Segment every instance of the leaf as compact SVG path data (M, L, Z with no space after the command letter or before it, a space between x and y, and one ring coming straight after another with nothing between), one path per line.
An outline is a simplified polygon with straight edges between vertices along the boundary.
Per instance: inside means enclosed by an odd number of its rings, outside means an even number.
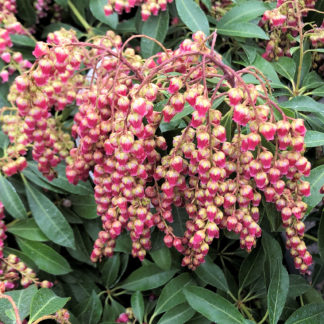
M209 284L225 292L229 291L229 288L224 274L220 267L213 263L211 259L207 256L205 263L202 264L196 269L195 273L200 279Z
M176 0L175 2L178 14L180 18L187 27L193 32L199 31L203 31L207 37L209 34L209 25L208 20L205 14L202 10L194 0Z
M60 5L58 6L60 6L65 9L68 8L68 0L55 0L56 3Z
M219 34L223 35L236 37L251 38L270 39L267 35L260 27L255 24L250 23L246 22L240 22L239 24L237 23L222 25L218 24L217 31Z
M293 59L288 57L280 57L278 61L274 63L275 70L281 75L287 79L291 81L293 81L296 70L296 65Z
M201 287L188 287L184 289L184 294L187 300L191 307L204 316L210 320L218 323L225 324L233 324L237 323L242 324L244 318L234 305L224 298L219 295Z
M277 210L273 204L270 204L266 202L264 198L262 200L262 204L264 208L264 212L270 224L270 228L271 232L273 232L278 231L281 225L281 218L280 214Z
M195 311L186 303L182 303L184 304L178 305L167 312L165 313L157 323L158 324L166 324L173 323L180 324L187 323L187 322L195 313Z
M28 26L30 26L36 23L36 14L34 9L30 1L22 0L16 0L17 7L18 11L18 16L26 22Z
M17 307L19 311L19 313L21 320L22 320L28 316L30 311L30 305L32 298L35 294L37 291L37 287L34 285L32 285L25 289L10 291L5 293L5 295L11 296ZM0 320L4 322L4 324L16 324L16 320L11 320L5 315L5 311L8 310L12 311L12 313L14 312L11 305L8 300L2 299L0 299Z
M289 286L289 278L288 273L285 267L281 263L278 259L277 264L275 271L272 274L270 284L268 289L267 302L269 313L269 320L270 324L274 324L278 323L279 319L284 307L286 300L288 292Z
M18 221L8 225L7 231L11 233L27 239L33 241L38 241L42 242L50 240L43 234L43 233L36 224L34 219L29 218L29 219L18 220Z
M295 298L303 294L308 290L312 287L311 286L302 276L298 275L290 274L289 277L289 285L288 298Z
M37 224L44 234L52 241L57 244L68 247L74 247L75 245L73 231L72 229L60 211L49 199L36 189L31 186L25 181L25 184L28 202L34 218Z
M144 301L142 293L139 291L138 291L131 295L131 305L135 318L141 323L143 323L144 311Z
M169 15L168 10L160 13L156 16L150 16L149 19L142 24L142 28L141 30L142 34L146 35L153 38L162 43L166 36L168 30L169 22ZM164 51L158 44L151 40L146 38L141 38L141 52L144 58L152 56L158 52Z
M304 179L310 183L310 187L311 193L309 197L304 197L304 202L308 203L308 211L309 211L317 205L321 200L323 195L321 195L319 191L324 182L324 165L321 165L311 170L310 175L310 176Z
M13 44L22 46L34 48L36 44L36 42L31 38L25 35L11 34L10 37Z
M257 53L256 58L252 65L254 66L262 72L270 81L275 83L277 84L281 84L281 83L275 70L271 63L266 60L261 56L258 54Z
M133 272L129 277L124 280L120 286L121 288L133 291L135 290L142 291L153 289L161 286L171 279L177 270L172 270L164 271L155 265L151 264L142 266L138 269Z
M318 230L318 247L320 256L322 261L324 261L324 214L322 213Z
M174 230L174 234L177 236L182 236L184 233L186 229L186 221L188 220L188 216L187 212L185 208L177 207L172 206L172 213L174 220L173 225L172 223Z
M324 314L324 305L322 304L309 304L304 306L303 306L295 311L287 320L284 324L317 324L322 323L322 321Z
M183 294L183 289L188 286L194 284L193 278L187 273L183 273L170 281L162 290L157 303L154 313L155 316L161 313L166 312L171 309L175 306L182 303L186 300Z
M194 112L194 108L190 105L186 103L183 110L179 113L178 113L173 117L171 121L174 122L179 120L186 116L187 116L193 113Z
M27 217L27 213L23 204L14 187L6 178L1 175L0 176L0 199L8 213L15 218L20 219L26 218Z
M104 285L106 288L110 288L117 278L120 266L120 254L115 254L107 260L104 265L101 272L102 272L102 277Z
M7 247L5 247L4 250L4 254L6 257L10 254L13 254L17 256L29 267L36 271L38 270L38 268L34 261L24 253L22 251L15 249Z
M49 315L54 313L65 305L70 298L63 298L56 296L52 290L44 288L40 288L34 296L31 303L30 312L30 318L28 323L31 323L35 321L39 318L45 315Z
M150 254L153 260L161 269L165 270L169 270L171 267L171 254L170 249L165 246L164 246L161 248L150 252Z
M79 216L86 219L93 219L98 218L96 206L96 203L93 195L83 196L76 196L74 195L70 197L70 199L72 203L72 208L76 213Z
M295 97L291 100L285 102L281 102L280 105L281 107L286 108L292 109L297 111L314 112L323 113L324 109L324 104L320 103L316 101L310 97L304 96L299 96Z
M101 317L103 309L102 304L99 297L95 291L92 291L90 298L83 305L81 314L77 317L81 320L81 323L85 324L89 324L89 323L93 324L97 324L99 321Z
M264 262L264 253L262 247L257 247L259 248L254 249L242 263L239 272L239 283L240 289L242 289L247 286L254 282L256 280L261 276Z
M316 131L309 130L306 132L305 139L305 143L306 147L315 147L324 145L324 133Z
M89 5L91 13L93 14L95 18L111 27L111 28L116 29L116 28L118 24L118 17L117 13L114 13L108 16L105 15L104 11L104 7L107 3L107 1L105 0L90 0Z
M15 238L20 248L27 256L31 258L40 269L54 275L60 275L70 273L71 269L68 263L65 258L64 258L53 249L50 247L42 243L25 240L20 238Z

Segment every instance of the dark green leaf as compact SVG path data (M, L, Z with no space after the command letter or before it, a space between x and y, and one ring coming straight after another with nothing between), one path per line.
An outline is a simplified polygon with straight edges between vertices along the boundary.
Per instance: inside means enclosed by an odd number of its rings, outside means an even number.
M224 324L236 324L234 323L242 324L244 318L234 305L224 298L219 295L201 287L187 287L184 291L185 296L187 300L191 307L204 316L210 320L216 322Z
M27 239L33 241L40 241L40 242L49 240L43 233L37 225L34 220L35 219L23 219L13 223L10 225L8 225L7 231L11 233Z
M207 257L205 262L202 264L196 269L195 273L200 279L209 284L225 292L229 291L229 288L224 274L220 267L213 263L211 259Z
M170 281L167 285L163 288L159 298L153 315L157 315L161 313L166 312L171 309L175 306L182 303L186 300L183 294L183 289L187 286L195 284L193 278L187 273L183 273Z
M160 12L158 16L150 16L149 19L142 24L142 34L146 35L155 39L160 42L163 42L166 36L169 24L169 15L168 11L163 11L165 12ZM163 51L163 50L158 44L151 40L146 38L141 38L141 52L144 58L150 57L158 52Z
M70 199L72 203L72 208L76 213L79 216L86 219L93 219L98 218L96 206L96 203L93 195L83 196L76 196L74 195L70 197Z
M308 304L296 310L288 319L285 323L286 324L321 324L324 316L324 305L322 304Z
M116 29L117 25L118 25L118 17L117 13L113 13L112 15L106 16L104 12L104 7L107 3L107 1L105 0L90 0L89 6L91 12L94 16L96 18L103 23L104 23L111 27L111 28Z
M30 241L18 238L16 238L18 244L22 251L29 257L33 260L40 269L45 271L54 275L60 275L68 273L72 270L71 269L68 263L65 258L64 258L54 250L50 247L42 243Z
M295 298L303 294L312 287L310 285L302 276L298 275L290 274L289 277L289 288L288 297L291 298Z
M193 32L199 31L203 31L208 37L209 33L209 24L206 15L194 0L177 0L175 1L178 14L180 18L187 27Z
M58 6L60 6L65 9L68 7L68 0L55 0L56 3L60 5Z
M23 204L15 189L11 183L4 177L0 174L0 199L2 202L6 210L9 213L15 218L20 219L25 218L27 217L27 213Z
M239 24L235 23L223 25L218 24L217 32L222 35L237 37L250 38L252 38L269 39L267 35L260 27L255 24L250 23L246 22L240 22Z
M266 202L264 198L262 200L262 204L264 208L264 212L270 224L270 228L272 232L278 231L281 225L281 218L280 214L277 210L273 204L270 204Z
M11 40L13 43L13 44L22 46L34 48L36 44L36 42L31 38L25 35L11 34L13 35L10 35Z
M51 240L55 243L63 246L70 247L74 247L74 237L72 229L58 208L54 205L52 201L50 200L40 192L31 186L27 182L25 183L27 196L30 208L32 212L34 218L37 224L44 234Z
M83 309L81 313L78 317L80 319L81 323L86 324L90 323L93 324L97 324L99 321L101 317L103 309L102 310L102 305L99 297L96 293L95 291L92 291L91 295L88 301L83 305Z
M34 9L32 5L32 2L24 0L16 0L17 7L18 11L18 16L27 23L28 26L30 26L36 23L36 14Z
M323 146L324 144L324 133L316 131L308 130L306 133L305 137L305 141L306 147L312 147Z
M191 115L194 110L192 106L186 103L184 108L181 112L176 114L171 121L174 122L179 120L186 116Z
M143 266L133 272L129 277L124 280L120 286L121 288L133 291L135 290L142 291L153 289L161 286L171 279L176 272L175 270L164 271L155 265L151 265Z
M286 300L288 292L289 286L289 278L288 273L285 267L281 264L281 260L277 262L277 266L272 274L270 283L268 291L267 302L269 313L269 320L270 324L274 324L278 323L279 319L284 307Z
M54 313L65 305L70 298L63 298L56 296L52 290L44 288L40 288L34 296L31 303L30 312L30 318L28 323L31 323L35 321L39 318L45 315L49 315Z
M253 66L254 66L258 69L272 82L273 82L277 84L281 84L281 83L276 72L271 63L266 60L261 56L258 54L257 53L255 61L253 62Z
M274 66L277 72L278 73L282 76L291 81L293 81L296 70L296 65L293 59L288 57L280 57L278 61L274 63Z
M107 260L104 265L102 271L102 276L105 288L106 287L107 288L111 287L114 282L116 281L118 274L120 266L120 254L115 254Z
M280 105L282 107L292 109L299 111L312 112L317 112L322 113L324 110L324 104L320 103L316 101L310 97L302 96L297 96L299 97L295 97L291 100L285 102L281 102Z
M131 295L131 305L135 318L141 323L143 322L144 310L144 301L142 293L139 291L138 291Z
M324 213L322 213L319 226L318 229L318 246L321 259L324 263Z
M194 310L186 303L182 303L184 304L178 305L176 306L164 314L158 322L158 324L168 324L173 323L180 324L187 323L188 320L195 314L195 310Z
M150 252L150 254L153 260L161 269L165 270L169 270L171 267L171 254L170 249L165 246L164 246L161 248Z
M178 236L182 236L184 233L186 229L186 222L188 219L188 215L186 209L181 207L174 207L173 205L172 209L172 213L174 220L173 225L172 223L174 230L174 234Z

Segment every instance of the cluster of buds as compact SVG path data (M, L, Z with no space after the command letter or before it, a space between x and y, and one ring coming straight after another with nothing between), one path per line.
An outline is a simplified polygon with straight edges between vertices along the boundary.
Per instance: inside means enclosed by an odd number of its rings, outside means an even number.
M64 324L69 324L70 315L67 309L61 309L57 311L54 316L57 323Z
M49 9L50 9L51 1L52 0L36 0L33 5L34 5L36 16L36 23L39 23L40 19L47 17Z
M230 9L233 2L232 0L212 0L211 3L211 12L212 16L218 19L220 18ZM203 7L204 5L204 1L200 1L200 3Z
M124 313L121 313L118 317L115 322L118 323L133 323L134 319L134 315L132 309L133 308L127 308Z
M193 38L184 40L176 50L166 50L145 61L111 32L88 43L77 42L70 33L69 45L64 40L65 31L49 35L52 45L38 44L34 52L37 62L29 73L17 78L10 94L17 104L17 117L22 120L27 143L33 144L33 156L39 163L40 170L49 178L55 176L44 167L43 161L49 169L60 159L48 158L49 152L67 158L66 176L72 184L84 180L92 173L98 214L101 218L103 228L94 244L91 260L95 262L104 257L113 255L117 237L125 230L129 232L132 242L132 255L142 260L151 246L150 237L153 225L165 233L164 242L169 247L173 246L184 255L182 265L194 269L202 263L214 238L218 238L221 229L235 232L239 237L241 247L249 252L256 244L256 240L261 234L259 223L259 206L263 195L266 203L273 203L281 214L288 238L287 245L295 259L296 265L304 274L312 260L303 242L304 229L302 221L307 206L302 201L302 197L310 195L310 185L301 177L309 175L311 165L304 156L304 137L306 130L302 120L289 118L269 96L267 88L257 71L247 68L236 72L222 62L221 58L213 49L217 34L212 35L212 48L207 46L208 40L202 32L193 33ZM53 107L58 113L66 106L62 102L70 95L78 107L71 133L78 143L78 148L72 148L67 157L66 150L72 146L68 139L68 146L50 145L53 134L60 131L57 121L49 112ZM185 117L188 124L179 136L174 137L171 150L166 154L166 140L158 133L162 118L167 123L186 108L193 113ZM188 216L185 233L181 237L174 234L172 226L173 219L172 210L173 206L186 208ZM241 75L251 73L261 84L256 86L244 82ZM78 73L81 59L86 67L93 70L82 78ZM50 130L49 139L42 139L38 145L39 128L43 134ZM232 132L224 127L224 120L231 120ZM58 81L65 86L50 95ZM216 84L207 82L211 79L218 80ZM46 92L48 100L40 96ZM282 115L276 118L275 110ZM15 138L14 131L9 137Z
M259 24L261 26L269 33L270 40L266 43L265 48L264 58L270 61L276 59L281 56L291 56L290 48L297 43L292 38L298 35L298 28L302 23L302 17L307 15L308 10L315 7L316 0L296 0L292 1L284 0L277 0L277 5L275 9L265 11L265 12Z
M6 226L4 221L5 215L4 211L4 207L1 201L0 202L0 258L3 258L3 256L4 242L7 237L5 232L6 230Z
M152 15L157 16L160 11L165 11L168 3L172 3L174 0L108 0L108 4L104 6L104 11L107 16L111 15L115 10L120 16L124 10L127 14L136 6L141 6L141 16L143 21L145 21Z
M24 262L19 259L16 255L10 254L8 257L0 259L0 281L4 283L4 287L5 291L16 289L20 284L24 289L33 284L35 284L42 288L51 288L54 284L46 280L40 282L36 275L33 269L29 268Z

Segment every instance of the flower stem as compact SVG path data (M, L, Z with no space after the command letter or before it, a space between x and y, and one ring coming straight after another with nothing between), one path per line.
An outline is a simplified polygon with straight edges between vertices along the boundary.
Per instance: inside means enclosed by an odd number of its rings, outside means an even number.
M315 237L309 234L306 234L305 232L304 237L309 239L315 242L318 242L318 238Z
M0 295L0 299L3 298L8 300L11 304L14 310L15 315L16 319L16 323L18 324L22 324L19 313L18 309L14 301L11 296L5 295L1 293Z
M72 11L84 28L89 34L92 34L92 28L88 23L83 17L75 6L71 1L72 0L68 0L68 5Z

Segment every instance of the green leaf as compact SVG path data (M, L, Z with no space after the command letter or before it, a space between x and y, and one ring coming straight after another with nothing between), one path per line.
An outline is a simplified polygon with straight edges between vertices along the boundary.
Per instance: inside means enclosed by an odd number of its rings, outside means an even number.
M258 54L257 53L256 58L252 65L254 66L262 72L270 81L275 83L277 84L281 84L281 83L275 70L271 63L266 60L261 56Z
M186 229L186 222L188 219L188 215L186 209L181 207L174 207L173 205L172 209L172 213L174 220L173 225L172 223L174 230L174 234L177 236L182 236L184 233Z
M314 112L322 113L324 110L324 104L320 103L316 101L310 97L304 96L297 96L299 97L295 97L291 100L285 102L281 102L280 105L282 107L292 109L297 111Z
M289 287L288 298L295 298L303 294L308 290L312 287L311 286L302 276L298 275L290 274L289 277Z
M255 24L250 23L246 22L240 22L239 24L237 23L222 25L218 24L217 31L219 34L223 35L236 37L251 38L270 39L267 35L260 27Z
M22 219L27 217L27 213L23 204L14 187L6 178L1 175L0 176L0 184L1 200L7 212L13 216L13 217L18 219Z
M318 243L319 253L322 261L324 261L324 214L322 213L318 230Z
M293 59L288 57L280 57L278 61L274 63L275 70L282 76L291 81L293 81L296 70L296 65Z
M68 247L74 247L75 245L73 231L72 229L58 208L49 199L36 189L31 186L25 181L25 184L28 202L34 218L37 224L44 234L52 241L57 244Z
M234 305L224 298L219 295L201 287L188 287L184 289L184 294L187 300L191 307L204 316L210 320L218 323L225 324L236 324L234 323L243 324L244 318Z
M270 324L274 324L278 323L279 319L284 307L286 300L288 292L289 286L289 278L288 273L285 267L281 263L278 259L277 264L275 271L272 274L267 297L267 302L269 313L269 320Z
M187 322L195 313L195 311L186 303L182 303L184 304L178 305L170 310L164 314L158 322L158 324L168 324L173 323L180 324L187 323Z
M60 275L70 273L71 269L68 263L65 258L64 258L52 248L42 243L25 240L20 238L16 238L18 244L20 248L27 256L31 258L40 269L54 275Z
M93 195L83 196L76 196L74 195L70 197L70 199L72 203L72 208L76 213L79 216L86 219L93 219L98 218L96 206L96 203Z
M93 324L97 324L99 321L101 317L103 309L102 304L99 297L95 291L92 291L90 298L83 305L81 314L77 317L81 320L81 323L86 324L90 323Z
M106 288L110 288L116 280L117 278L120 267L120 254L115 254L107 260L106 261L102 269L102 277L104 285Z
M159 13L160 14L156 16L150 16L149 19L142 24L142 28L141 30L142 34L146 35L153 38L162 43L166 36L169 24L169 14L167 10ZM141 52L144 58L150 57L158 52L164 51L158 44L151 40L146 38L141 38Z
M324 145L324 133L316 131L308 130L306 133L305 137L305 141L306 147L315 147Z
M70 298L63 298L56 296L52 290L44 288L40 288L34 296L31 303L30 310L30 318L28 323L31 323L35 321L39 318L45 315L49 315L54 313L65 305Z
M29 267L36 271L38 270L38 268L34 261L24 253L22 251L15 249L7 247L4 247L4 254L6 257L10 254L13 254L17 256Z
M194 112L194 108L190 105L186 103L183 110L179 113L178 113L173 117L171 121L174 122L179 120L186 116L187 116L193 113Z
M280 214L277 210L273 204L270 204L266 202L264 198L262 200L262 204L264 208L264 212L270 224L271 233L272 232L278 231L281 225L281 218Z
M36 42L31 38L25 35L11 34L13 35L10 35L11 40L13 43L13 44L22 46L34 48L36 44Z
M308 204L308 211L309 211L317 205L321 200L323 196L324 195L321 195L319 191L324 182L324 165L315 168L311 170L310 175L309 177L305 178L310 184L311 193L309 197L305 197L303 200Z
M61 6L61 7L65 9L68 8L68 0L55 0L55 2Z
M96 18L103 23L107 24L109 26L115 30L118 24L118 17L117 13L114 13L108 16L105 15L104 11L104 7L107 3L107 1L105 0L90 0L89 6L91 12L94 16Z
M177 0L175 1L178 14L180 18L187 27L193 32L199 31L203 31L207 37L209 34L209 25L208 20L205 14L202 10L194 0Z
M27 219L19 220L15 222L10 225L8 225L7 231L11 233L27 239L33 241L38 241L42 242L50 240L43 234L43 233L37 225L35 221L36 220L29 218L31 219Z
M194 284L193 278L187 273L183 273L170 281L162 290L157 303L154 313L155 316L161 313L166 312L171 309L176 305L184 303L186 299L183 294L183 289L188 286Z
M289 317L285 323L286 324L317 324L322 323L322 321L324 314L324 305L322 304L308 304L298 309Z
M161 269L165 270L169 270L171 267L171 254L170 249L165 246L164 246L161 248L150 252L150 254L153 260Z
M213 263L211 259L207 257L205 262L202 264L196 269L195 273L200 279L209 284L225 292L229 291L229 288L224 274L220 267Z
M19 17L26 22L28 26L30 26L36 23L36 14L31 2L30 1L22 0L16 0L17 7L18 11L18 17Z
M239 283L240 289L242 289L247 286L254 282L256 280L262 275L262 271L264 262L264 253L262 247L257 247L259 248L254 249L242 263L239 272Z
M143 266L133 272L129 277L124 280L120 286L121 288L133 291L135 290L142 291L153 289L161 286L171 279L177 270L172 270L164 271L162 270L154 264Z
M144 301L142 293L139 291L138 291L131 295L131 305L135 318L141 323L143 322L144 312Z
M20 318L22 320L28 316L30 311L30 306L32 298L37 291L37 286L33 285L25 289L6 292L5 295L11 296L17 307L19 311ZM0 299L0 320L6 324L16 324L16 320L12 320L5 315L5 310L10 310L14 314L12 307L8 300L4 299Z

